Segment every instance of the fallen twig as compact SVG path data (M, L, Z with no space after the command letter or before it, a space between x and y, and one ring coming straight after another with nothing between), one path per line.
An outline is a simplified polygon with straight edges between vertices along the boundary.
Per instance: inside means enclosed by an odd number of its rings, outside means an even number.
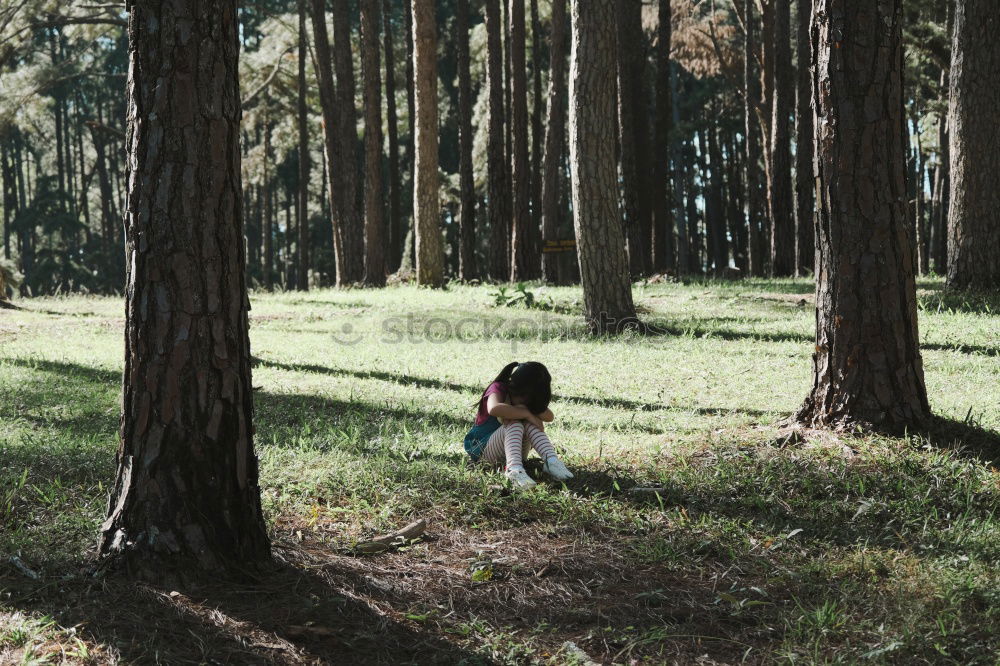
M40 580L41 576L29 567L17 556L11 556L8 561L22 574L32 580Z
M423 535L426 529L426 522L423 518L409 524L397 531L377 537L373 540L359 543L352 549L355 554L374 554L383 552L392 548L405 545Z

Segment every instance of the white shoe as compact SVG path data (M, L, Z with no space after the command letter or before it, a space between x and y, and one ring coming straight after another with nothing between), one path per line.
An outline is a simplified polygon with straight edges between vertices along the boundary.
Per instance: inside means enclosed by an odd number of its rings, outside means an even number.
M527 490L533 488L538 484L531 478L523 468L514 468L506 470L505 475L511 482L515 490Z
M543 470L553 478L556 480L561 481L573 478L575 476L568 469L561 460L555 457L551 457L543 464Z

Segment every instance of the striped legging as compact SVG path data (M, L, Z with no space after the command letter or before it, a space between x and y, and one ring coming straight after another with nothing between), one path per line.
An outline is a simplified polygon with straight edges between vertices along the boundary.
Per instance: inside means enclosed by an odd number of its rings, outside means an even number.
M503 425L493 433L488 441L480 459L484 464L498 467L505 466L509 469L523 466L524 457L534 448L543 460L556 456L555 448L545 433L532 424L521 421L510 421ZM528 440L526 448L523 443L525 434L527 434Z

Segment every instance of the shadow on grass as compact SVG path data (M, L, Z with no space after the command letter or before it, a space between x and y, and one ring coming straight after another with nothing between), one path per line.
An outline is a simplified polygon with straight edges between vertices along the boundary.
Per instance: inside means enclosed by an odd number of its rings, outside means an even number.
M386 613L353 593L366 583L352 571L329 568L316 572L282 563L253 585L218 582L178 589L135 583L114 578L94 579L82 571L75 578L40 583L0 577L0 586L12 595L3 605L52 618L63 627L76 627L77 635L110 647L123 663L216 664L304 664L329 663L380 664L485 664L492 663L416 624ZM112 655L93 655L100 660Z
M1000 316L1000 290L996 290L984 292L952 290L946 288L941 282L924 284L918 282L918 289L924 289L932 292L918 295L919 304L923 310L933 312L958 312L962 313Z
M257 366L292 372L304 372L337 376L347 376L363 379L372 379L407 386L415 386L421 388L466 393L474 397L486 388L399 373L379 371L360 371L324 366L316 364L291 364L261 359L257 359ZM704 415L717 415L727 413L737 413L749 416L762 416L769 413L761 410L737 408L711 407L688 408L610 397L595 398L571 395L555 394L553 400L606 408L636 411L690 411ZM466 423L470 419L465 419L461 422Z
M929 443L933 447L954 452L960 455L969 455L995 466L1000 466L1000 432L988 429L970 421L960 421L937 416L933 416L929 424L913 433Z

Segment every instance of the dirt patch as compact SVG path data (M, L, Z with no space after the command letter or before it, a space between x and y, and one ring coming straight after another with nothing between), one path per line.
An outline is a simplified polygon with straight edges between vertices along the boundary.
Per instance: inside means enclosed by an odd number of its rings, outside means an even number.
M284 526L273 547L278 566L253 585L209 585L178 590L83 575L36 582L0 577L0 585L10 596L0 601L22 612L50 616L88 644L95 663L160 661L164 663L301 664L351 663L489 664L516 643L522 652L504 660L516 664L540 658L563 664L569 640L598 663L662 663L679 659L685 663L706 654L721 662L738 661L749 646L743 627L718 605L715 590L726 573L705 568L697 580L682 577L661 565L636 565L617 535L591 533L564 526L527 526L517 530L485 531L441 527L432 522L426 540L400 551L369 557L354 557L323 542L321 533ZM68 646L48 645L52 655Z

